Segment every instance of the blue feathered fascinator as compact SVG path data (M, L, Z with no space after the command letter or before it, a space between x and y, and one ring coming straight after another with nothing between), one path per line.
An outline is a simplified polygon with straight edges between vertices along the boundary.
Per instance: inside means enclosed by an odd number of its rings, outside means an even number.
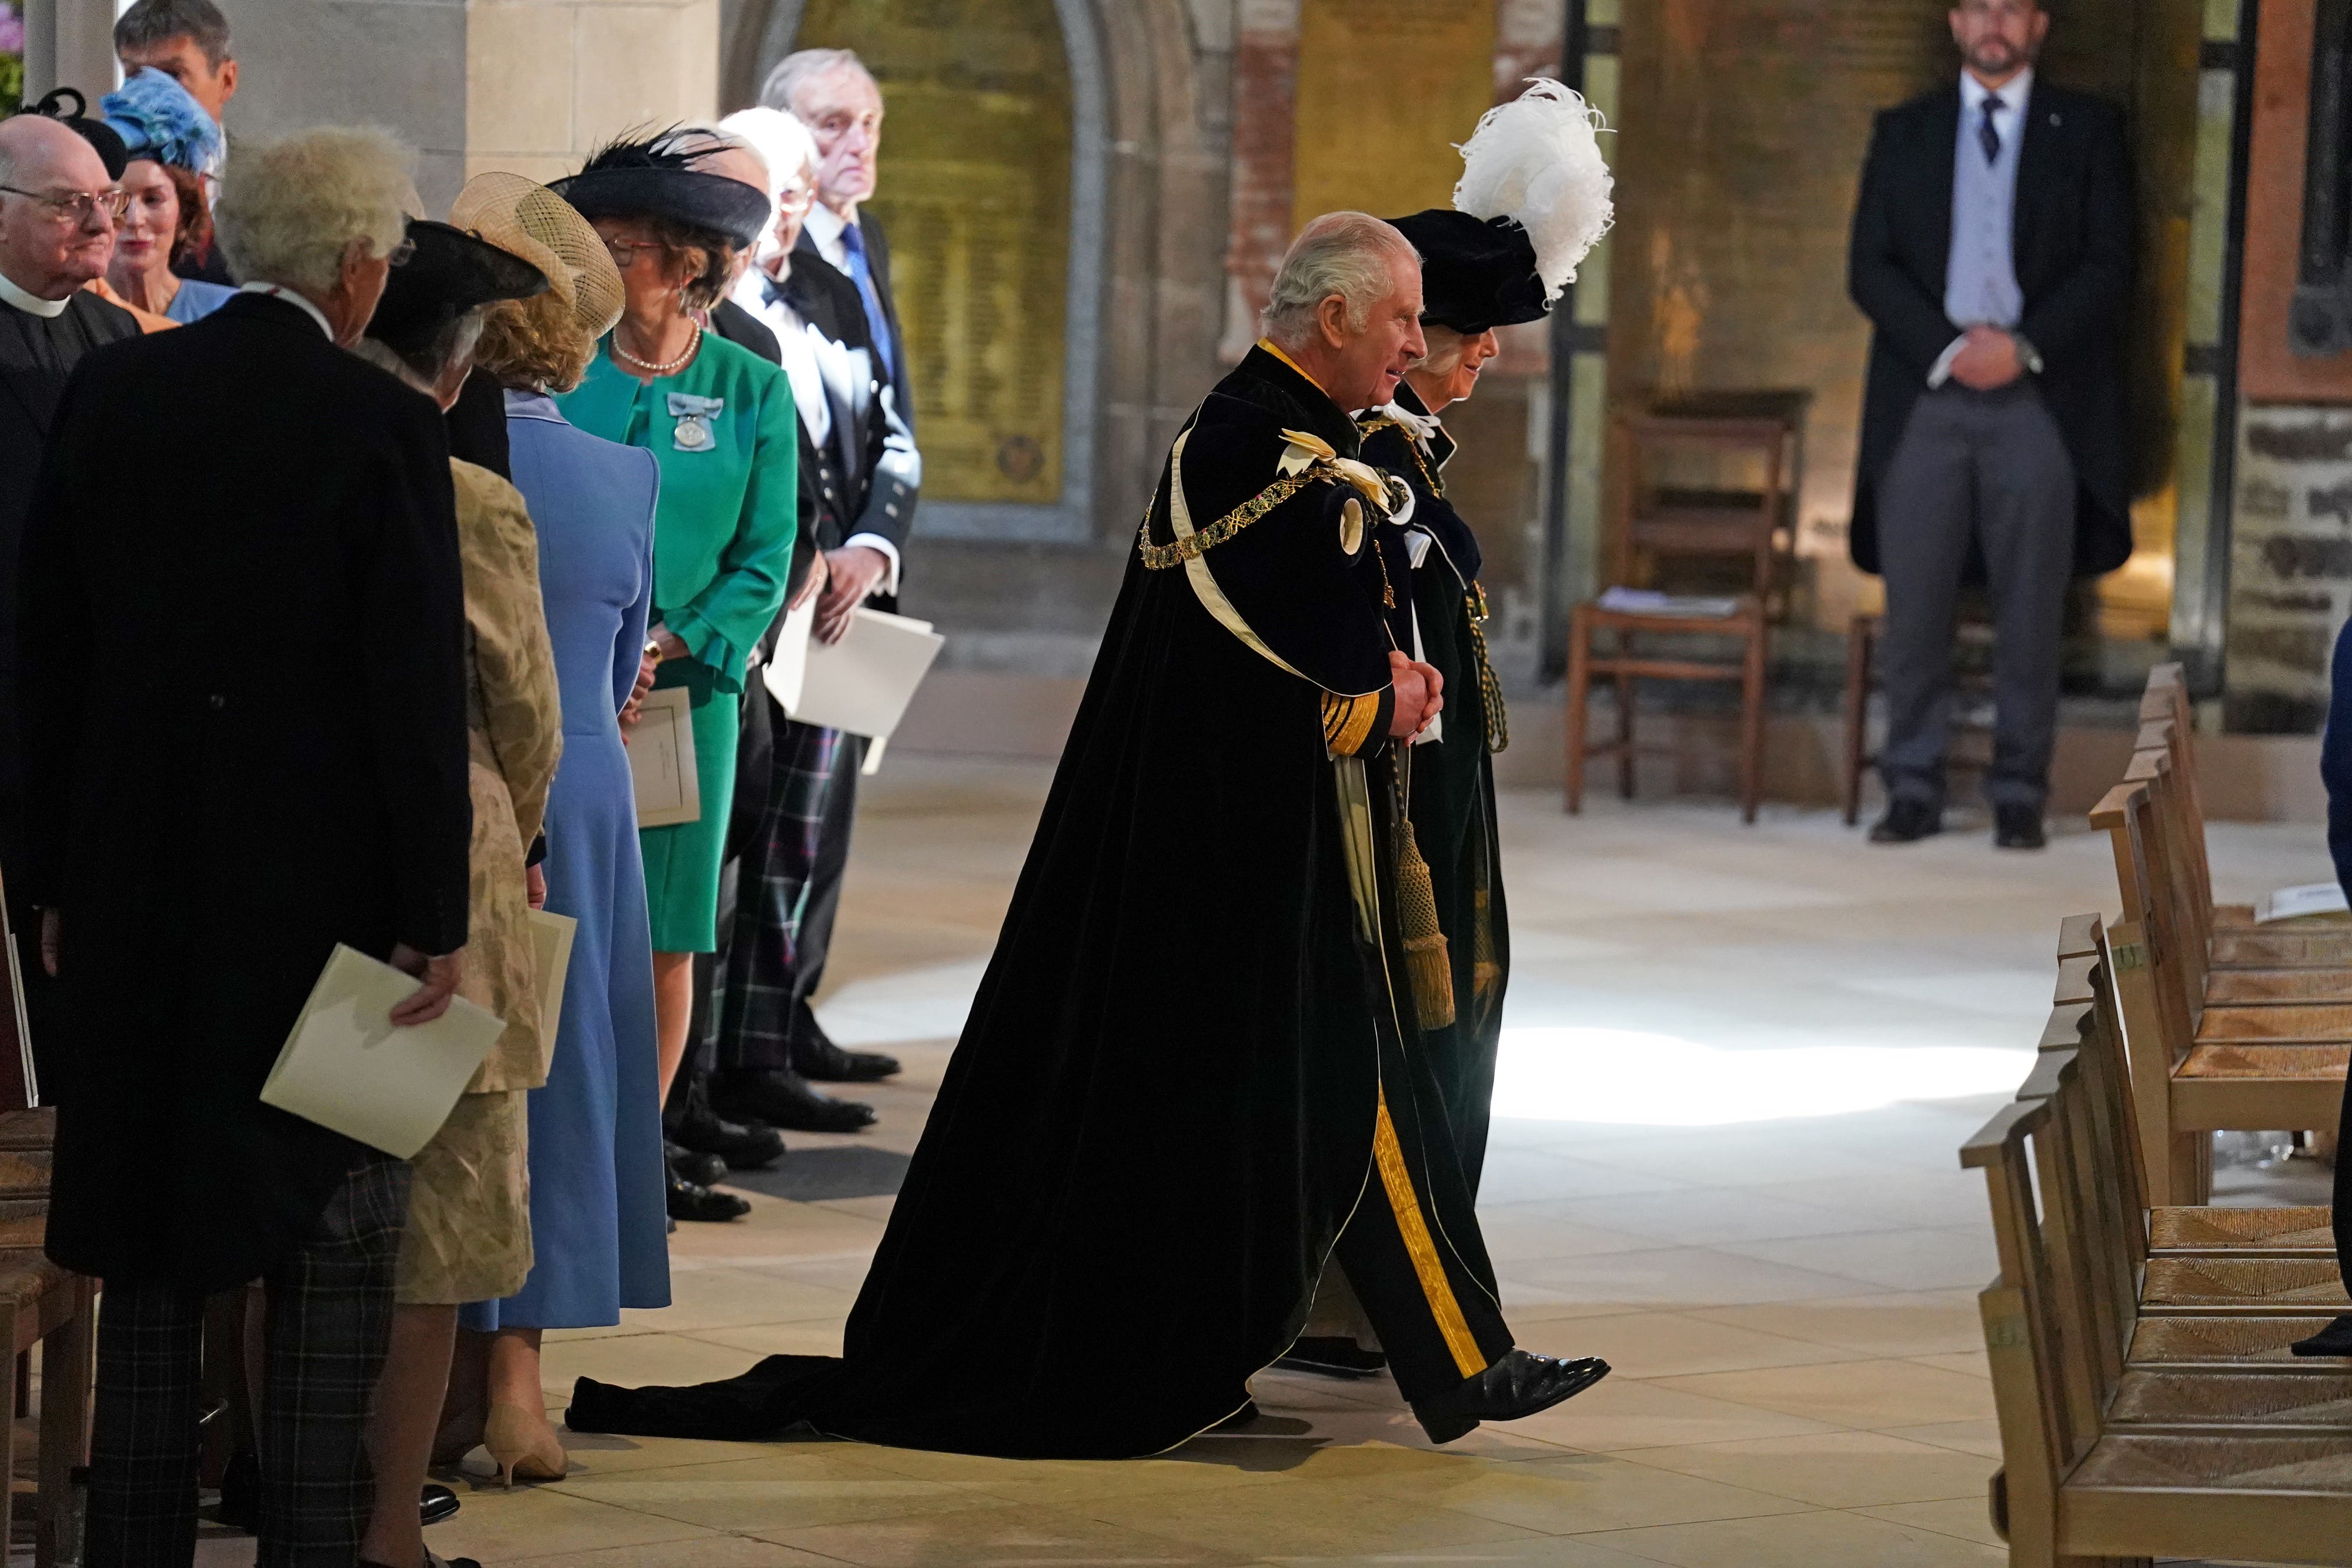
M146 159L198 172L211 165L221 146L221 130L200 104L174 78L153 68L143 68L128 78L121 87L100 99L102 120L121 135L132 159Z

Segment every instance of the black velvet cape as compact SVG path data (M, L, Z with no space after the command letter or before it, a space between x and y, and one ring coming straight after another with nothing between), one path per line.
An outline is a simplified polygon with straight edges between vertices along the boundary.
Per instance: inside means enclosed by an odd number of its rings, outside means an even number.
M1411 747L1408 767L1410 815L1418 846L1428 865L1454 978L1454 1019L1448 1026L1422 1031L1419 1046L1440 1086L1465 1179L1475 1197L1486 1151L1509 962L1508 925L1501 868L1488 720L1480 684L1482 658L1473 625L1474 597L1483 559L1475 533L1444 495L1443 472L1455 444L1441 428L1425 450L1417 446L1408 428L1373 413L1363 416L1363 460L1407 483L1415 505L1405 525L1384 525L1377 535L1399 604L1391 623L1401 646L1411 647L1406 605L1418 619L1423 656L1444 678L1441 737ZM1414 528L1428 532L1433 543L1412 569L1407 533ZM1413 414L1428 412L1409 383L1400 382L1394 402Z
M567 1418L574 1428L751 1439L781 1436L796 1425L881 1444L1018 1457L1123 1458L1163 1451L1234 1414L1247 1399L1246 1379L1282 1355L1297 1333L1336 1236L1365 1191L1385 1056L1402 1135L1415 1139L1414 1107L1434 1099L1398 1071L1391 1000L1371 978L1398 949L1359 938L1328 735L1377 754L1390 720L1388 642L1368 527L1345 527L1346 486L1314 482L1199 559L1265 653L1212 616L1190 571L1130 566L997 946L846 1332L845 1359L772 1356L740 1378L694 1388L622 1390L582 1380ZM1260 348L1211 392L1180 449L1192 525L1202 529L1268 487L1294 429L1353 456L1355 426L1313 383ZM1154 544L1170 542L1170 476L1164 470L1146 529ZM1372 787L1370 810L1384 829L1382 786Z

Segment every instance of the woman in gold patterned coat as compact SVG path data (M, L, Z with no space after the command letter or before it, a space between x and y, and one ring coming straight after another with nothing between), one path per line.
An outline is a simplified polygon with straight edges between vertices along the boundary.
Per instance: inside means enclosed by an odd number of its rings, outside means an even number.
M377 1480L377 1505L359 1559L364 1568L423 1568L431 1562L423 1546L418 1499L446 1390L459 1305L518 1291L531 1268L525 1092L545 1082L551 1052L541 1028L526 850L537 837L562 745L557 677L540 594L536 535L520 494L490 469L452 459L466 603L470 796L473 812L467 959L460 992L507 1024L439 1133L414 1158L409 1214L399 1257L394 1330L372 1416L368 1448ZM449 409L469 373L485 304L543 292L547 275L517 256L444 224L411 222L412 258L395 272L359 351Z

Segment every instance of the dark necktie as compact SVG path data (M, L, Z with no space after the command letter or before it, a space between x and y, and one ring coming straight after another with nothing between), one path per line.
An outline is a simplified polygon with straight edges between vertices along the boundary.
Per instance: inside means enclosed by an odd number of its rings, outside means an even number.
M887 379L903 387L888 323L866 253L860 228L854 223L844 226L842 238L850 276L859 293L877 354Z
M1988 94L1982 103L1982 118L1978 131L1978 138L1989 165L1997 161L2001 143L1994 118L2005 106L1998 94Z

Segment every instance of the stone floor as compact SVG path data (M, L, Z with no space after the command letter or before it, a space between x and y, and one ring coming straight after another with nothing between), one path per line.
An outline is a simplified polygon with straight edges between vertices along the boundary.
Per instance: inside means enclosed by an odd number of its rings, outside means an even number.
M1386 1385L1263 1375L1258 1427L1148 1461L1095 1464L994 1461L835 1444L748 1446L572 1436L573 1474L558 1486L467 1491L461 1516L430 1533L436 1552L550 1568L783 1568L798 1564L1548 1564L1561 1568L1932 1568L2006 1561L1987 1521L1985 1486L1999 1452L1973 1294L1995 1271L1982 1193L1953 1152L2021 1079L2047 1006L2058 917L2114 903L2105 840L2067 827L2042 855L1995 854L1981 826L1906 850L1873 849L1827 814L1770 810L1750 829L1717 803L1596 801L1580 820L1532 791L1505 802L1515 968L1483 1215L1517 1335L1532 1349L1607 1356L1617 1375L1556 1411L1433 1450ZM832 1352L995 931L1048 779L1045 768L894 757L867 796L824 1016L844 1042L888 1044L908 1071L875 1092L882 1124L857 1138L802 1137L781 1169L754 1179L750 1218L675 1238L676 1306L550 1343L546 1390L559 1406L575 1375L670 1384L735 1373L765 1352ZM2317 828L2222 826L2212 835L2217 884L2225 898L2326 874ZM1157 1325L1149 1301L1116 1301L1147 1349ZM2278 1184L2256 1176L2237 1183L2250 1199Z

